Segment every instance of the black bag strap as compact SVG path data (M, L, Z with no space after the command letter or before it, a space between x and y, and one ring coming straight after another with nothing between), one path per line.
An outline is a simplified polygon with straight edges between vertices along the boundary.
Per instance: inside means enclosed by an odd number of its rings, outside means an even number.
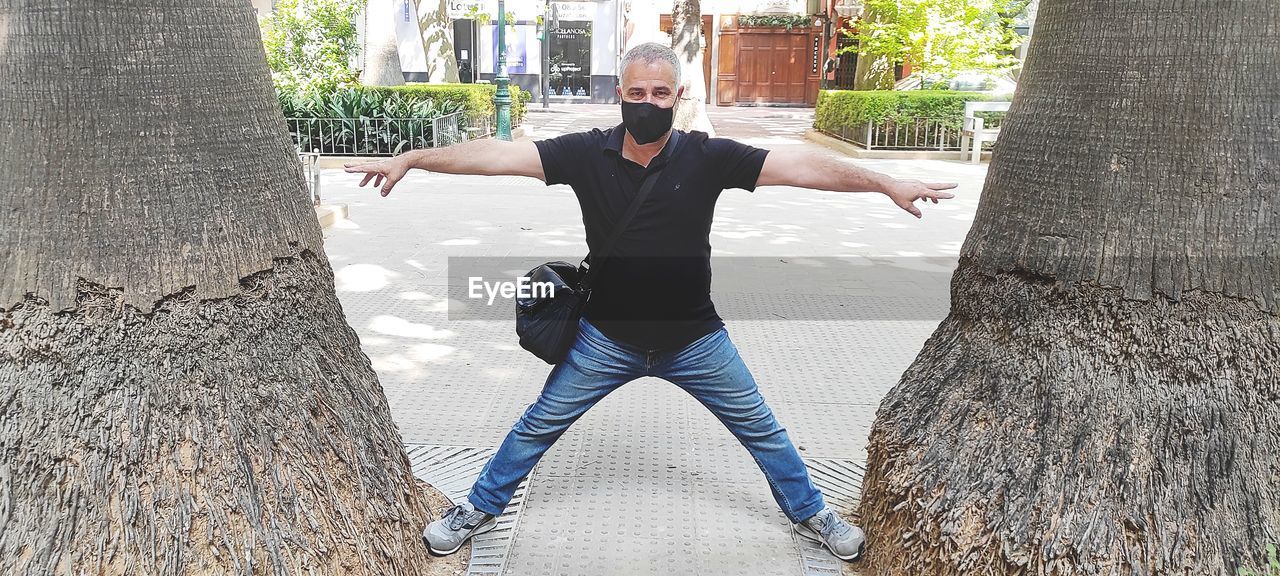
M644 201L665 169L665 165L647 175L635 197L609 237L599 254L594 256L590 252L583 261L588 267L581 284L582 290L589 290L593 280L605 260L611 252L615 244L639 210ZM670 155L675 153L680 137L680 132L673 130L668 144L670 148Z

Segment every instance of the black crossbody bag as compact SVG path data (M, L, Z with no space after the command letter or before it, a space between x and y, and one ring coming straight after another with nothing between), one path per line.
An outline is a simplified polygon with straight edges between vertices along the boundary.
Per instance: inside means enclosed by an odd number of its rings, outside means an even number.
M531 352L549 364L557 364L563 360L576 339L583 310L590 297L592 282L597 275L615 244L636 214L664 170L665 166L649 173L623 216L598 254L588 254L578 266L562 261L554 261L537 266L525 275L532 289L527 292L527 297L516 297L516 329L521 347ZM674 155L679 139L679 133L673 130L670 145ZM545 293L541 286L550 286L549 294Z

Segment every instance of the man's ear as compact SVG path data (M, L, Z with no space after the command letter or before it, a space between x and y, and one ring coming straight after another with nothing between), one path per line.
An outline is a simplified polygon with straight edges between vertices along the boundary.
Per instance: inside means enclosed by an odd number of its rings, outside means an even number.
M622 94L620 86L615 86L615 91L620 102L622 98Z
M677 91L677 100L679 100L682 96L685 89L685 87L684 86L680 86Z

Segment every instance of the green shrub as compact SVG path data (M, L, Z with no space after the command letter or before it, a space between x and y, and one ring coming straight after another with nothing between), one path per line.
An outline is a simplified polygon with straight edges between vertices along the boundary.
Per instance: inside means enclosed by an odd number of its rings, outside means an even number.
M387 87L359 86L345 88L341 87L325 91L294 92L283 88L278 88L278 97L285 117L400 118L430 118L462 110L472 119L491 118L495 112L493 101L496 86L481 84L408 84L403 86ZM531 94L512 84L512 117L515 124L524 119Z
M903 122L910 118L940 118L948 128L959 129L963 121L965 102L972 101L1003 100L1008 96L982 93L938 90L898 91L859 91L825 90L820 92L816 106L814 127L821 131L838 133L842 126L859 127L866 123ZM1000 113L992 113L988 116L995 119Z
M370 155L398 154L411 149L427 148L434 145L434 118L463 110L462 102L421 98L357 87L338 89L327 93L309 92L299 95L283 92L278 93L282 110L289 120L288 127L299 149L329 154L347 154Z
M772 14L764 15L756 15L744 14L739 17L739 25L745 27L784 27L789 31L795 28L799 28L803 29L812 27L814 19L812 16L802 15L776 15Z
M278 89L277 94L283 115L291 119L289 129L300 150L317 150L327 154L384 155L433 146L434 128L431 119L457 112L466 112L459 128L465 130L470 127L489 126L494 110L492 99L496 88L491 85L461 84L414 84L397 87L341 87L325 91L292 91ZM513 124L518 124L523 118L530 95L512 85L513 106L512 111Z
M492 84L439 84L411 83L403 86L379 88L375 89L409 96L459 102L463 104L470 118L492 117L495 113L493 99L496 92L496 86ZM532 98L531 93L522 90L514 84L509 86L512 96L512 120L515 125L522 121L527 110L527 104Z
M428 95L404 94L380 88L359 86L361 87L341 88L326 92L295 93L280 91L278 95L284 116L291 118L406 118L429 119L465 109L465 102L458 98L452 99Z

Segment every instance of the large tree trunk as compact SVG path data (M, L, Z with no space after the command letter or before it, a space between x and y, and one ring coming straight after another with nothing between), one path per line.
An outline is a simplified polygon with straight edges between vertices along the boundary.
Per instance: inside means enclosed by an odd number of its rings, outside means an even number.
M73 10L36 8L21 0L0 0L0 295L0 574L416 574L428 559L418 534L427 518L379 383L339 307L318 226L274 96L252 8L241 0L151 1L145 9L99 0L78 3Z
M854 90L893 90L895 82L895 71L893 63L887 57L858 54L855 66L854 85Z
M423 40L429 76L428 81L434 83L459 83L459 72L453 45L453 21L448 17L446 0L417 0L420 34ZM473 61L479 55L472 55Z
M1280 536L1280 209L1280 5L1270 0L1125 1L1045 0L1040 9L1031 52L952 285L952 310L882 405L872 432L860 514L871 538L864 574L1117 574L1233 574L1239 565L1259 565L1264 545Z
M658 42L663 36L660 24L660 12L658 2L650 0L623 0L624 20L624 38L622 54L638 45L649 42Z
M706 112L706 91L703 67L702 21L699 0L674 0L672 11L672 48L681 60L681 85L684 89L675 111L674 128L682 130L698 130L714 136L715 132Z
M854 78L854 90L893 90L895 81L895 71L894 64L886 57L859 53L856 60ZM877 10L868 8L863 15L863 22L880 22L885 17Z
M399 54L399 43L397 38L395 21L396 17L395 0L368 0L365 7L365 26L364 67L360 79L362 84L372 86L396 86L404 84L404 77Z

